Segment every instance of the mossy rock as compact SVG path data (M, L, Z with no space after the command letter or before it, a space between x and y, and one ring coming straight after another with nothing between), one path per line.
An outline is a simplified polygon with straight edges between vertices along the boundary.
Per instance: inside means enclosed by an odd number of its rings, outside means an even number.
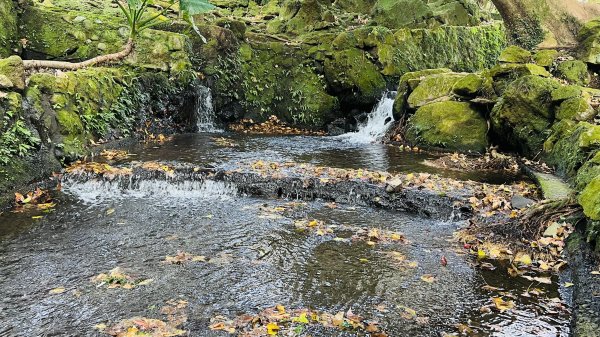
M500 100L495 106L491 114L492 128L494 133L502 143L518 150L525 155L534 155L542 150L543 144L551 132L550 127L555 117L552 104L551 92L560 86L555 80L529 75L520 78L509 84Z
M547 68L552 67L554 63L557 59L559 55L559 52L555 50L550 49L546 49L544 50L540 50L536 52L533 56L533 62L538 65Z
M576 98L581 96L583 92L581 86L571 85L567 85L565 86L561 86L553 91L551 94L551 98L553 102L560 103L564 101L572 98Z
M14 53L13 49L17 49L18 31L17 12L15 6L16 2L12 0L0 0L0 58L7 57Z
M456 82L452 89L453 93L456 95L467 98L473 98L477 96L482 90L484 86L484 79L481 75L477 74L469 74Z
M499 54L506 44L506 32L501 22L473 27L443 26L433 29L400 29L394 32L393 37L390 41L379 43L376 50L378 60L383 66L383 74L390 76L401 76L405 73L422 69L448 68L462 72L472 72L481 71L494 65Z
M357 49L346 49L348 50L337 51L333 53L331 58L326 59L324 67L325 77L332 92L340 94L343 101L350 104L371 105L375 103L381 96L386 87L386 83L384 78L375 64L371 62L368 54L361 50Z
M597 113L589 103L588 99L581 97L574 97L564 100L556 110L556 118L559 120L566 119L570 119L578 121L587 121L593 118Z
M502 51L502 52L498 58L498 62L509 63L522 63L520 64L530 63L532 59L532 53L529 51L515 45L511 45Z
M594 153L600 148L600 126L594 125L587 122L575 122L571 120L563 120L553 125L551 135L544 144L544 158L549 164L554 165L559 173L568 177L573 177L576 173L590 157Z
M424 146L445 148L449 150L483 152L486 150L488 144L487 137L488 126L486 121L477 110L474 109L471 104L463 102L446 101L433 103L424 106L418 109L414 115L409 119L408 126L407 139L412 142Z
M424 0L377 0L372 9L372 14L373 20L378 24L390 28L406 28L404 27L419 28L429 26L429 22L433 16L433 11ZM398 14L402 12L402 16Z
M439 68L437 69L426 69L418 71L406 73L400 79L399 84L397 90L397 95L394 104L394 115L396 119L398 119L407 111L405 111L408 107L407 99L414 89L419 85L421 80L426 77L432 75L438 74L451 73L452 70L445 68Z
M585 86L590 83L591 78L590 77L586 63L579 60L572 60L560 63L557 67L556 72L557 77L564 79L570 83L578 85Z
M581 193L579 197L579 202L584 210L584 214L591 219L596 221L600 220L600 175L591 181Z
M12 85L7 88L15 88L22 91L25 87L25 71L22 59L17 56L11 56L5 59L0 59L0 75L4 75L10 81Z
M582 166L577 172L575 179L575 186L577 190L583 190L592 180L600 175L600 151L597 151L593 157L589 160L585 162Z
M596 19L588 22L580 29L578 37L579 43L577 51L579 59L585 62L593 64L600 64L600 18Z
M333 25L334 17L329 15L326 4L322 4L320 0L285 0L282 5L282 9L278 18L268 23L268 31L274 33L293 33L298 34L323 29Z
M429 103L440 100L449 100L452 93L453 89L457 82L466 77L466 74L452 73L443 73L441 74L430 75L422 79L417 87L412 92L409 96L407 101L410 108L415 109L423 106Z
M493 82L492 86L495 92L499 96L501 96L509 85L515 80L524 76L532 76L551 77L552 75L544 68L534 64L501 63L493 67L493 68L486 72L486 75L492 78Z

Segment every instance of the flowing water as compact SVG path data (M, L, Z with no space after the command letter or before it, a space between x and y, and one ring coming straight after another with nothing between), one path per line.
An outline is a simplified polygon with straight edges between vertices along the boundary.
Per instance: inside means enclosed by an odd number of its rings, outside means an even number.
M397 92L386 92L369 115L366 121L358 126L358 131L339 136L337 137L351 143L366 144L378 142L384 137L389 129L393 124L394 120L393 115L393 109L395 98Z
M51 213L6 212L0 216L0 336L103 336L94 326L98 324L111 324L136 316L165 319L160 308L173 299L186 301L187 321L180 326L191 336L228 336L226 332L210 331L211 318L221 315L232 318L242 314L253 314L279 303L287 308L309 308L331 313L348 310L379 323L388 336L440 336L469 328L468 336L569 336L569 319L566 313L550 313L547 309L553 298L569 296L556 285L535 284L544 294L537 299L519 296L533 285L528 280L510 278L501 264L495 271L483 271L474 267L472 257L449 239L461 223L435 220L396 212L340 204L336 207L319 201L305 203L294 200L264 199L240 195L234 185L208 181L154 180L106 182L67 179L56 196L57 206ZM127 149L134 155L118 164L127 165L128 161L160 161L188 163L206 167L234 168L241 163L259 160L294 161L334 167L363 168L393 172L433 172L452 177L501 183L521 178L501 174L467 173L435 170L422 162L436 158L426 154L407 153L386 145L344 141L325 137L277 137L219 134L179 135L162 144L136 144ZM131 289L112 289L92 283L89 279L116 267L137 279L152 279L151 283ZM371 228L403 233L408 242L370 245L364 241L349 239L357 233ZM481 308L490 305L493 293L484 289L485 285L502 288L506 295L514 299L515 309L504 312L480 312ZM342 331L317 325L307 328L300 336L366 336L366 332ZM326 234L297 230L295 222L313 220L323 221L332 231ZM165 263L165 258L179 252L205 256L207 261L176 264ZM434 275L435 282L429 283L422 280L423 275ZM445 268L439 263L442 255L449 261ZM370 119L369 123L382 120L380 116ZM377 133L365 132L376 139ZM65 289L53 294L51 289Z
M216 133L221 131L215 124L216 116L212 100L212 94L211 89L207 87L202 86L197 89L198 91L196 101L195 110L196 122L197 128L199 132L209 132Z

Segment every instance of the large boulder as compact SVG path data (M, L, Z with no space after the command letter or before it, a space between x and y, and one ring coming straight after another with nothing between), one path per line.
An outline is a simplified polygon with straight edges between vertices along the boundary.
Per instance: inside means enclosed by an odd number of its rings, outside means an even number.
M352 48L333 52L332 56L326 59L324 69L326 79L331 91L341 96L343 102L349 104L355 104L361 106L366 106L373 105L381 96L386 87L385 79L375 64L370 61L367 53L361 50Z
M466 74L452 73L445 73L441 74L436 74L428 76L422 79L417 87L412 92L409 96L407 101L411 109L416 109L434 101L449 100L455 85L466 76Z
M5 59L0 59L0 76L3 76L5 79L6 89L14 88L22 91L25 87L25 73L24 66L23 62L21 58L17 56L11 56Z
M514 45L512 45L503 50L498 59L499 62L508 63L530 63L532 59L532 53L529 51Z
M600 64L600 18L587 22L580 30L578 37L579 42L578 53L579 59L585 62L593 64Z
M488 144L487 137L488 126L486 121L477 110L475 110L471 104L464 102L447 101L428 104L418 109L414 115L409 119L407 135L406 136L409 141L423 146L444 148L450 150L482 152L486 150Z
M298 34L323 29L331 25L336 19L327 7L330 3L326 1L316 0L287 0L282 4L282 8L278 18L270 22L268 26L269 31L275 33L285 33L289 32Z
M0 58L7 57L13 53L13 48L16 48L18 36L17 14L15 7L15 1L11 0L0 0Z
M397 120L405 113L408 106L407 100L409 96L416 87L420 84L421 80L431 75L449 73L453 72L447 68L439 68L437 69L426 69L414 72L410 72L403 75L400 79L397 91L397 95L394 104L394 115Z
M591 79L586 63L579 60L571 60L560 63L557 67L556 72L557 77L561 78L567 81L571 84L579 85L584 86L589 84Z
M550 128L555 117L551 97L551 92L560 86L555 80L529 75L520 78L509 84L505 91L503 96L495 106L491 114L492 128L495 135L502 143L518 150L522 153L528 155L534 155L541 151L545 140L550 134Z
M600 149L600 126L585 122L577 122L570 120L563 120L554 124L552 128L552 134L546 141L544 145L544 159L550 164L556 167L557 171L564 176L573 177L596 150Z
M581 193L579 197L579 202L583 208L584 212L586 216L593 220L600 220L600 175L591 181Z

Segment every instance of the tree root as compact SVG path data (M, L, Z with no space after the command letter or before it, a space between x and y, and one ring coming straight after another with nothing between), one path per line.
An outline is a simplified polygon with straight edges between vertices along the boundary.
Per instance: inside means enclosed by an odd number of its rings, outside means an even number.
M77 70L96 65L106 63L112 63L121 61L131 54L134 48L134 44L133 39L130 38L122 51L110 54L98 56L82 62L75 63L63 61L39 60L24 60L24 66L26 70L45 68L64 70Z

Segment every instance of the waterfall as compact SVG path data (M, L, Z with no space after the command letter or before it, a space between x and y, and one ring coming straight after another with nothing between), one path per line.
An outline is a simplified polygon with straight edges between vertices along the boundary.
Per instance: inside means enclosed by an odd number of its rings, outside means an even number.
M381 99L368 116L367 121L358 125L358 131L344 134L338 137L339 138L352 143L359 143L363 144L376 142L382 139L394 122L393 113L393 107L396 94L395 90L390 92L385 92Z
M221 130L216 127L215 122L216 116L213 105L212 98L212 93L210 89L201 85L198 90L196 105L196 109L195 113L198 132L221 132Z

